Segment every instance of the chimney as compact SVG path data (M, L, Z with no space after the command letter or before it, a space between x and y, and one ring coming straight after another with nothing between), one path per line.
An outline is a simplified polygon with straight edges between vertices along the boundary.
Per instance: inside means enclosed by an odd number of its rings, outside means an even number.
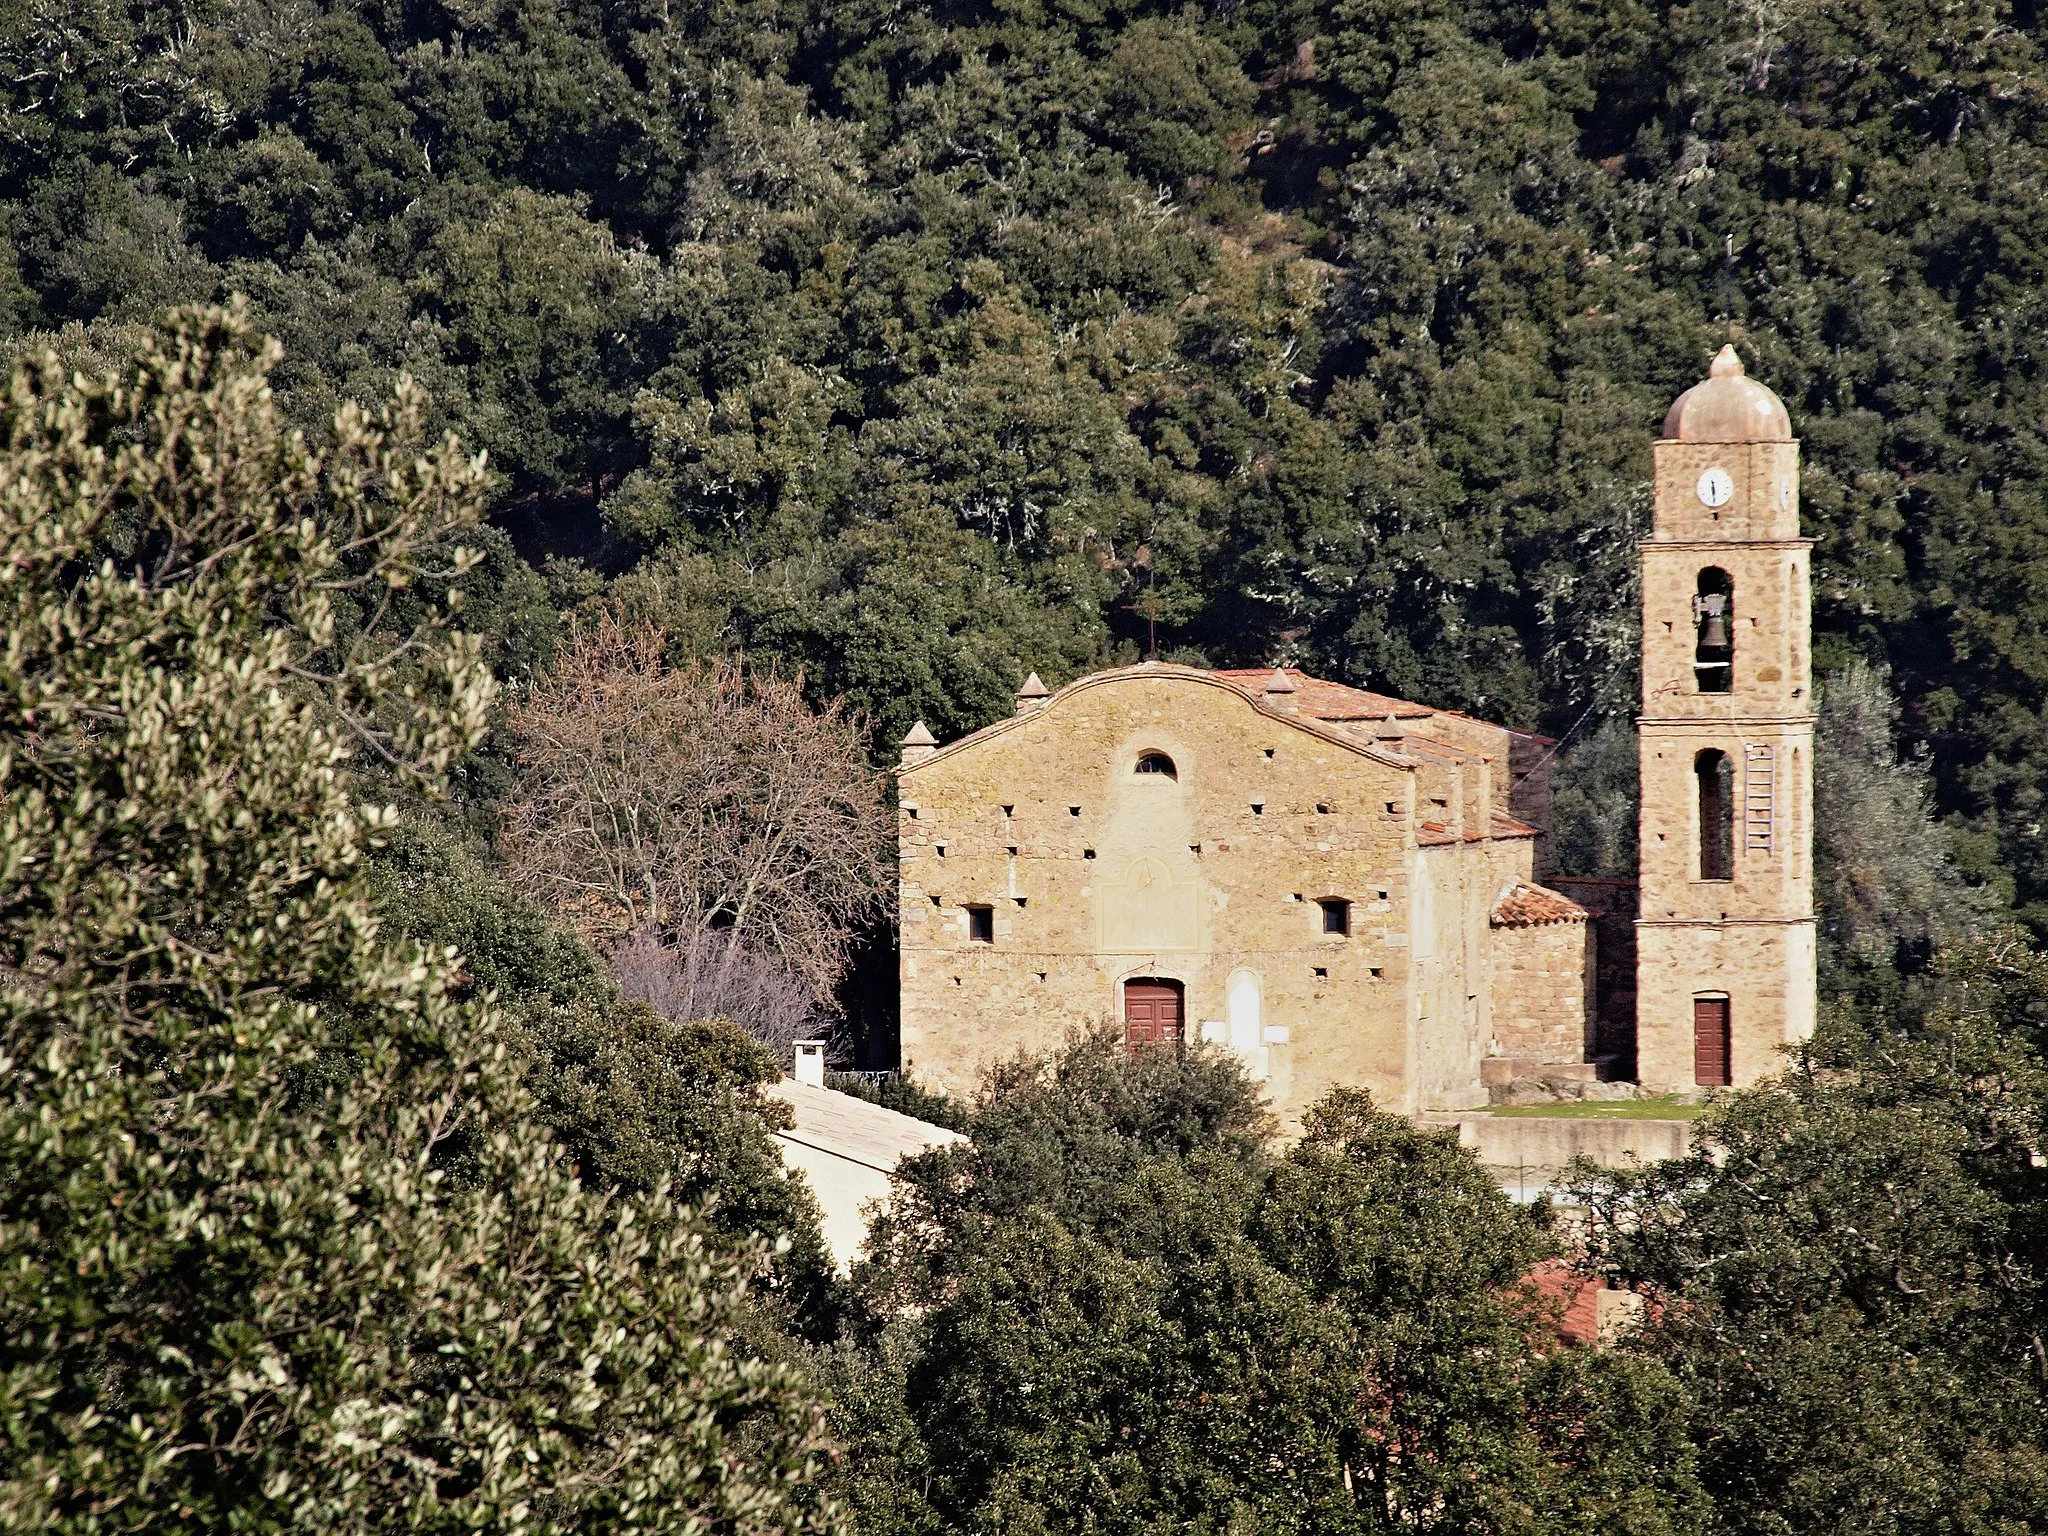
M1403 752L1405 744L1405 734L1395 715L1391 711L1374 731L1376 743L1385 750L1396 753Z
M1033 712L1042 706L1051 693L1034 670L1029 675L1019 689L1016 696L1015 714L1022 715Z
M918 720L903 739L900 766L907 767L926 760L937 751L937 742L922 720Z
M1298 690L1297 685L1284 668L1276 666L1266 683L1264 689L1268 702L1285 709L1293 710L1298 706L1292 697Z
M826 1041L818 1039L793 1041L794 1057L793 1077L798 1083L820 1088L824 1087Z

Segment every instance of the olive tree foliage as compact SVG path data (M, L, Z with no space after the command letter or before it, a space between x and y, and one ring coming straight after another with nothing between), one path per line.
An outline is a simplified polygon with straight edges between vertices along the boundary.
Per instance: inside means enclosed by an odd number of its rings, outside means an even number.
M804 697L803 678L762 671L737 658L673 667L665 663L662 631L605 616L569 636L554 666L510 711L507 728L517 745L519 774L505 807L504 838L511 878L604 949L643 929L693 948L704 930L719 934L720 966L729 974L750 963L749 952L774 957L802 973L822 1003L846 966L857 927L882 913L891 887L893 819L882 778L868 762L862 722L836 702L814 710ZM732 976L713 974L702 983L712 991L729 986Z
M1552 821L1558 863L1568 873L1587 876L1633 878L1637 871L1637 847L1640 800L1637 734L1627 721L1610 718L1558 753Z
M403 387L377 412L343 408L322 451L282 429L265 380L278 355L230 311L183 312L100 379L67 374L49 355L17 365L0 401L0 625L0 1515L7 1530L807 1530L830 1518L805 1492L818 1447L817 1409L793 1377L728 1347L746 1278L660 1195L604 1201L581 1190L533 1119L492 1006L455 998L456 952L384 943L367 890L364 853L396 813L359 802L352 768L367 742L424 787L481 735L493 684L443 605L404 629L378 627L385 598L465 563L448 536L475 517L485 468L451 441L421 442L417 398Z
M1882 673L1860 661L1829 677L1819 690L1814 765L1815 906L1819 920L1823 972L1890 967L1903 956L1964 936L1985 919L1992 893L1963 883L1947 835L1932 816L1933 778L1924 757L1900 757L1894 741L1895 704Z

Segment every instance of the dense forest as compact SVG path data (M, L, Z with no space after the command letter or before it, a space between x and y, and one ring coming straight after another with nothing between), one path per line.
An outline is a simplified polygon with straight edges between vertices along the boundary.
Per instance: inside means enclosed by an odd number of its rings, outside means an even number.
M494 600L472 603L510 679L546 664L561 614L607 589L685 655L745 646L871 713L885 742L921 715L944 738L1000 715L1027 669L1054 681L1138 652L1153 622L1167 655L1216 663L1297 662L1326 675L1558 732L1632 714L1632 541L1646 518L1647 445L1667 404L1729 335L1788 404L1803 440L1823 670L1865 656L1890 677L1968 871L2030 915L2048 893L2041 801L2048 770L2042 253L2048 248L2041 21L2028 6L1994 4L1410 0L1145 6L401 1L70 5L18 0L6 33L0 316L84 351L171 303L244 295L256 324L283 339L282 397L305 424L409 371L439 419L491 454Z
M203 0L0 4L0 1472L0 1532L386 1531L1410 1536L2020 1536L2048 1528L2048 851L2048 479L2043 264L2048 247L2048 21L2023 5L1218 0L1210 9L1015 3ZM1009 712L1016 686L1161 652L1197 664L1284 662L1562 736L1559 842L1580 870L1619 873L1633 860L1634 566L1658 421L1729 338L1793 411L1816 555L1816 855L1824 1024L1774 1081L1705 1106L1693 1155L1642 1169L1582 1169L1533 1206L1509 1201L1466 1149L1339 1089L1285 1139L1233 1056L1086 1038L995 1066L971 1099L845 1082L968 1136L914 1160L850 1275L773 1141L791 1039L872 1028L894 894L893 742L915 718L947 737ZM1598 1279L1641 1302L1599 1350L1561 1332L1556 1292Z

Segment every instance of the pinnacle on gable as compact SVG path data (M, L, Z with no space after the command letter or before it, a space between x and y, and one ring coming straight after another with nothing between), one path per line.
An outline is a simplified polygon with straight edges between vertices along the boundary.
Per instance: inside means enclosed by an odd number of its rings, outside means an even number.
M1267 694L1291 694L1298 691L1297 685L1284 668L1276 666L1264 689Z
M901 766L906 767L930 757L937 751L937 741L920 718L902 740Z
M1018 690L1016 697L1015 713L1020 715L1029 713L1041 707L1050 694L1050 690L1046 687L1036 672L1032 671Z

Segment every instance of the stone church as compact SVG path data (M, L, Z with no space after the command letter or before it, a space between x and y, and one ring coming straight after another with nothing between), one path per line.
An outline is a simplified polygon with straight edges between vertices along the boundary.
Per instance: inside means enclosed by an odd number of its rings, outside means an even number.
M1238 1052L1288 1124L1334 1085L1360 1085L1397 1112L1473 1107L1513 1079L1636 1074L1656 1092L1748 1083L1775 1070L1779 1046L1810 1034L1814 1015L1808 553L1797 527L1797 449L1782 402L1749 379L1730 347L1672 408L1655 454L1655 526L1644 544L1640 855L1633 1010L1622 988L1603 989L1589 910L1556 887L1548 836L1553 741L1535 734L1281 669L1210 671L1153 662L1084 676L1053 693L1030 677L1010 718L942 747L920 723L905 740L900 775L902 1069L948 1092L970 1092L987 1063L1110 1023L1136 1046L1206 1040Z

